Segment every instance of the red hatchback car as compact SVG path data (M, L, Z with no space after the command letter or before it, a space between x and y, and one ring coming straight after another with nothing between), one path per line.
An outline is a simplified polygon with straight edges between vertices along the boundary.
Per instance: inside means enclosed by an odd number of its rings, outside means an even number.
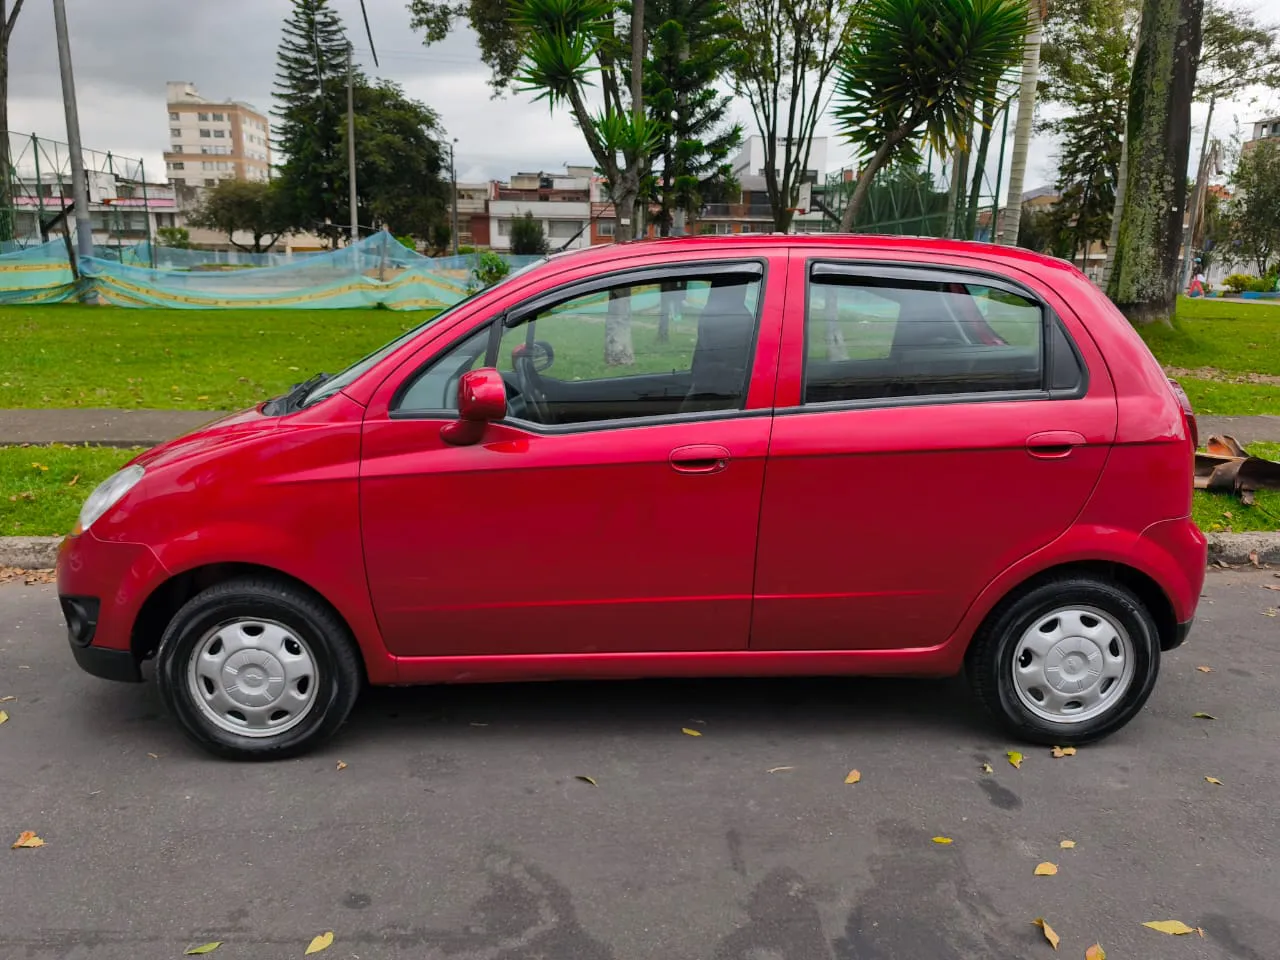
M145 453L93 492L59 557L58 588L76 661L93 675L136 682L150 657L163 699L189 735L212 752L243 759L292 755L325 739L344 722L362 686L566 678L855 674L940 676L966 671L978 696L1019 737L1064 745L1097 739L1128 722L1153 690L1161 654L1186 637L1204 578L1206 541L1190 518L1195 423L1188 405L1127 322L1084 276L1067 264L1008 247L891 237L696 237L614 246L548 258L471 297L343 371Z

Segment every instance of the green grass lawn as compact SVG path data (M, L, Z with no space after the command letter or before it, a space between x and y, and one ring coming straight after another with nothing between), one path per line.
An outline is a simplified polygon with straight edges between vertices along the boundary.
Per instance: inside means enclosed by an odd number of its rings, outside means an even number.
M83 501L91 489L134 456L137 451L97 447L55 446L0 447L0 536L61 535L71 530ZM1247 506L1231 495L1194 491L1193 515L1201 528L1209 532L1237 532L1280 529L1280 491L1259 491L1254 506ZM1252 454L1280 461L1280 444L1253 443L1249 448Z
M83 407L209 409L239 409L286 390L290 385L319 371L336 372L405 330L430 318L427 312L401 313L383 310L148 310L76 305L0 307L0 408Z
M1145 341L1163 365L1199 375L1178 374L1178 378L1197 413L1223 415L1280 414L1280 303L1231 303L1213 299L1179 298L1175 326L1151 325L1140 330Z

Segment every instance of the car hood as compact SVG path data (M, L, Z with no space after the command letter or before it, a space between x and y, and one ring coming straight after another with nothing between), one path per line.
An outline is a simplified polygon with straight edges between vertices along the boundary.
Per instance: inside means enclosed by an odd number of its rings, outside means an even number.
M231 414L215 420L196 430L163 443L140 454L131 462L150 468L164 466L217 452L224 448L253 441L279 429L281 418L264 415L260 406Z

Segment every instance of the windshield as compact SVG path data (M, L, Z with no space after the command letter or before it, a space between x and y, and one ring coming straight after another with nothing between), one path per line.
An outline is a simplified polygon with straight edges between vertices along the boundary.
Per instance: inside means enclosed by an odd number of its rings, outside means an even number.
M329 397L345 388L404 344L416 336L426 327L449 315L480 295L505 285L515 278L546 262L547 257L542 257L510 273L496 283L478 290L422 323L412 328L344 370L324 380L307 393L298 408L309 406Z

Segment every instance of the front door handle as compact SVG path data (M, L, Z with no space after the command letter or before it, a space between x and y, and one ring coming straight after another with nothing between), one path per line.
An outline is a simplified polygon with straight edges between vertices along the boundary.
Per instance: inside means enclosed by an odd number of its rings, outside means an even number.
M709 444L693 444L674 449L670 455L669 461L673 469L678 472L690 474L711 474L721 472L727 467L730 457L729 450L719 445Z
M1042 459L1062 459L1070 456L1075 448L1086 444L1086 437L1074 431L1044 431L1026 438L1026 448L1031 456Z

